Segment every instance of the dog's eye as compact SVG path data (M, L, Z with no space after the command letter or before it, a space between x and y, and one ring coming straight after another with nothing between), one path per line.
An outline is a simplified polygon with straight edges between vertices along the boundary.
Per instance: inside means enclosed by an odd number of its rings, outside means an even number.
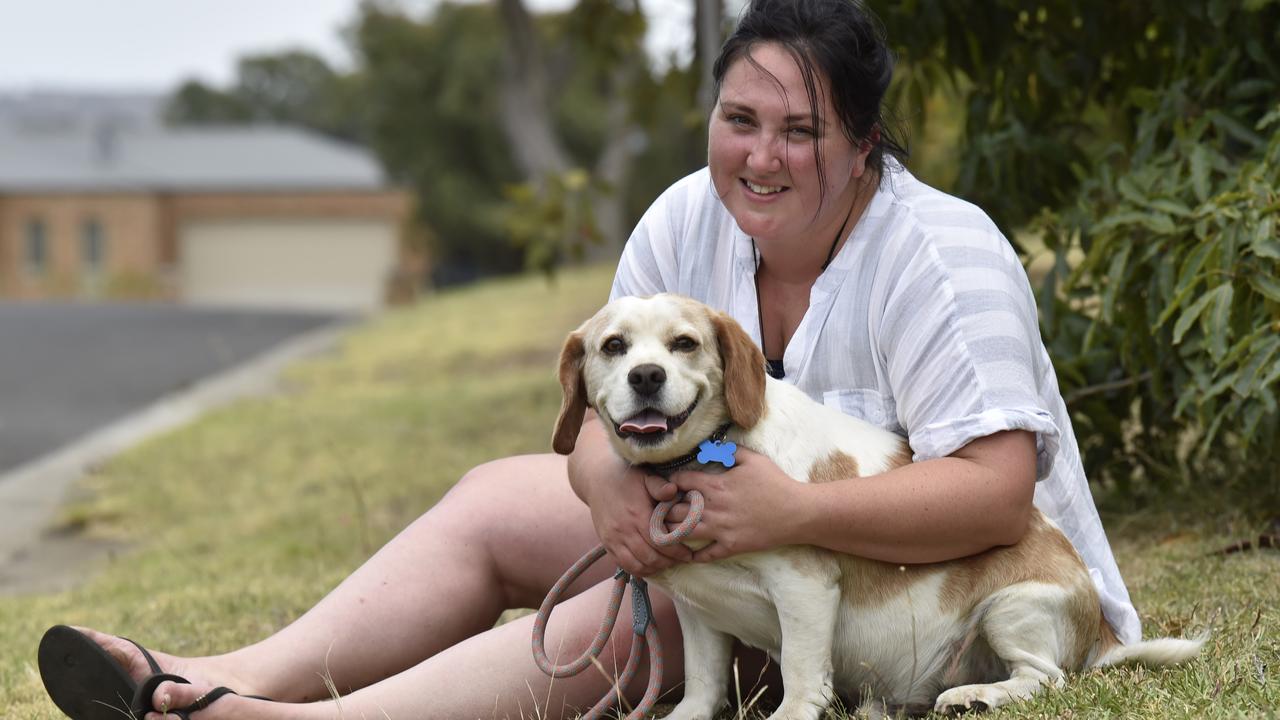
M622 355L627 349L627 343L620 337L614 336L605 340L601 348L602 352L607 355Z
M682 335L674 339L670 345L670 350L678 352L689 352L695 350L698 346L697 341L690 337Z

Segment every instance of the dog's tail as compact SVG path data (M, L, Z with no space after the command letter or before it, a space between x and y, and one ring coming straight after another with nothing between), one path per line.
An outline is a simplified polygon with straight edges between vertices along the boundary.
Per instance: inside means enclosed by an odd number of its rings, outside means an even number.
M1150 666L1159 666L1180 663L1190 659L1196 655L1208 638L1207 632L1193 639L1159 638L1126 645L1120 643L1104 619L1101 629L1101 636L1094 650L1094 657L1086 664L1089 668L1131 663L1139 663Z

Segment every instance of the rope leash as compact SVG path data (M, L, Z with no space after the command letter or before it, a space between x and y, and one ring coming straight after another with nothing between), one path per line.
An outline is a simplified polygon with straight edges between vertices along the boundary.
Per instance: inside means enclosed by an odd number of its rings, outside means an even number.
M578 674L597 661L616 623L626 585L631 584L634 637L630 654L622 672L610 691L583 716L581 720L596 720L619 699L622 689L628 686L634 677L643 653L648 648L650 675L644 696L626 720L639 720L650 714L660 692L663 674L663 655L656 624L653 619L646 581L619 569L615 575L612 592L605 616L593 641L586 651L572 662L557 666L548 657L545 650L545 630L552 610L566 589L606 552L603 545L598 545L571 566L552 588L538 610L534 621L532 644L535 663L544 673L553 678L571 677ZM657 545L668 546L680 541L689 535L701 520L705 506L704 497L696 491L690 491L685 498L690 502L690 513L679 526L669 533L665 531L665 522L668 512L682 498L658 503L650 519L650 538Z

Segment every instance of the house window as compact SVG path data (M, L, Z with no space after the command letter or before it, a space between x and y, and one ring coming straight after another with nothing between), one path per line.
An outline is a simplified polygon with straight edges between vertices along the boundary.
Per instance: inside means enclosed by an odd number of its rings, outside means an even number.
M27 221L25 244L26 265L29 272L33 274L43 274L47 271L48 259L48 246L46 225L43 219L34 218Z
M100 221L95 218L90 218L83 223L81 234L81 260L84 268L91 273L101 272L105 261L106 243L104 230Z

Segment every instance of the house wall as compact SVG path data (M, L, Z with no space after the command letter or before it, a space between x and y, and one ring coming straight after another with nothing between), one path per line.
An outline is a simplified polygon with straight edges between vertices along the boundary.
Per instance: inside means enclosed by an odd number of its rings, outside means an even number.
M116 297L166 299L180 299L181 233L185 223L221 219L271 218L290 219L384 219L401 228L408 219L411 205L409 194L397 191L375 192L229 193L157 193L0 195L0 297L35 299L86 297ZM422 253L404 242L402 229L396 272L386 295L391 299L403 300L411 296L425 263ZM80 243L83 223L93 217L102 225L105 242L104 270L95 277L87 273ZM28 220L42 217L46 227L47 262L44 273L31 273L25 253Z
M23 299L95 297L106 294L129 295L139 297L171 297L172 289L167 281L169 270L160 255L156 239L161 231L162 209L158 197L150 193L122 193L118 194L51 194L7 195L0 199L0 295ZM101 271L94 273L84 257L82 239L85 223L95 219L102 230L103 255ZM42 271L32 270L27 254L27 227L32 219L41 219L45 228L46 261Z
M411 222L412 196L400 190L343 192L208 193L175 195L166 199L166 215L170 221L163 244L176 260L179 276L188 281L200 279L192 299L209 293L206 281L215 276L189 264L215 262L207 252L198 257L183 257L184 249L191 251L194 233L209 241L208 230L221 226L219 243L263 244L266 237L278 237L280 247L264 248L251 253L238 253L244 274L234 283L223 270L218 296L229 302L236 286L242 286L245 302L275 293L260 282L253 288L255 276L279 272L281 292L290 292L286 276L295 276L295 304L323 305L318 298L307 299L321 288L328 274L320 267L324 262L348 265L348 275L360 275L358 268L369 264L390 266L382 274L381 303L404 303L417 296L427 267L425 252ZM302 253L307 232L313 235L316 255L299 259L298 273L281 272L279 253ZM335 285L327 295L340 304L355 289L347 285L345 292ZM338 242L352 243L345 252L355 252L348 261L337 260ZM224 235L227 227L242 227L245 236L238 239ZM390 238L393 258L381 259ZM314 285L309 292L303 289L308 275ZM234 253L218 257L228 263ZM309 259L313 269L304 269Z

